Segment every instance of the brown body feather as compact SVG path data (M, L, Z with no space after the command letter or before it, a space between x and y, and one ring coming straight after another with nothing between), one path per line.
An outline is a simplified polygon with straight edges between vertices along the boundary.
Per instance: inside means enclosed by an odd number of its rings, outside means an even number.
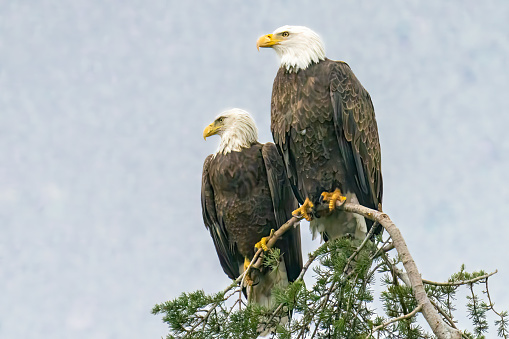
M255 143L248 148L244 148L239 152L235 151L223 154L210 155L205 159L202 182L202 209L204 222L211 234L223 270L232 279L236 279L242 272L244 258L252 259L255 253L254 246L261 238L269 235L272 228L276 230L291 217L291 211L298 206L284 173L284 167L274 144L270 143L265 144ZM302 261L300 239L300 231L298 227L288 232L276 244L283 255L289 282L295 280L299 274L302 267Z
M297 198L301 205L307 196L315 204L319 203L321 193L339 188L345 194L354 193L361 205L376 209L381 208L383 188L381 170L381 157L377 126L373 107L370 97L346 63L326 59L297 72L288 72L284 67L280 68L274 81L271 110L271 128L276 145L284 160L288 177ZM367 221L368 230L372 223Z

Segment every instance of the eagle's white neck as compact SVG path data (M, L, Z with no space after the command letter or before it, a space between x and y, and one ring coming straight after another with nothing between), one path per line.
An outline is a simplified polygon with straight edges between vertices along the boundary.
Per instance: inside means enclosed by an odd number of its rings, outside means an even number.
M325 50L324 45L319 36L314 32L310 30L306 30L306 31L293 34L290 39L278 45L272 46L280 58L280 65L290 72L297 72L302 69L303 70L307 69L312 63L317 63L320 61L325 59Z
M242 148L248 148L257 141L257 135L252 135L244 133L237 131L227 131L221 136L221 140L218 148L215 154L227 154L233 151L241 151Z
M237 115L226 116L225 121L225 128L220 134L221 140L218 148L215 154L226 154L235 151L241 151L242 148L249 148L253 143L257 142L258 136L258 131L253 119L247 114L235 114Z

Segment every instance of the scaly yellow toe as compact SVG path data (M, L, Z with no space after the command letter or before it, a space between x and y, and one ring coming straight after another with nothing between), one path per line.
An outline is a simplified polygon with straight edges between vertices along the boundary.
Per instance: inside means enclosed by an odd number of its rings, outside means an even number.
M323 199L323 201L329 201L329 210L332 211L336 208L336 203L338 200L342 202L346 201L346 197L341 195L341 191L337 188L332 192L324 192L321 194Z
M305 218L307 221L311 221L313 219L310 215L314 206L314 204L308 199L310 198L306 198L305 202L297 209L292 212L292 215Z

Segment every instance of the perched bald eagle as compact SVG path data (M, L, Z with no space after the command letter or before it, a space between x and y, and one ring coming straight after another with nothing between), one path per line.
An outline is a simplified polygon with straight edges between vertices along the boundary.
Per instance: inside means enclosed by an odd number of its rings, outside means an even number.
M271 108L271 128L275 143L284 160L287 175L301 207L294 212L311 221L310 227L315 237L319 232L325 240L350 235L356 238L363 238L373 223L359 215L334 210L337 199L357 202L369 208L381 210L382 196L381 155L377 126L373 105L368 93L345 62L329 60L325 56L324 46L319 36L308 28L300 26L284 26L277 29L271 34L261 36L257 42L257 47L272 47L280 58L280 66L273 85ZM313 207L324 200L330 201L329 210L319 214Z
M257 140L257 129L254 121L248 113L239 109L232 109L219 115L203 132L204 138L217 134L221 139L219 147L215 153L208 156L204 163L201 195L203 220L212 237L221 266L230 279L236 279L247 267L255 254L255 245L264 237L268 237L272 229L276 230L292 217L292 210L298 206L284 172L284 165L273 143L260 144ZM288 230L276 244L283 256L279 268L269 273L267 268L254 272L248 280L247 292L249 300L268 307L272 306L271 290L275 285L284 286L296 279L302 268L300 231L298 227Z

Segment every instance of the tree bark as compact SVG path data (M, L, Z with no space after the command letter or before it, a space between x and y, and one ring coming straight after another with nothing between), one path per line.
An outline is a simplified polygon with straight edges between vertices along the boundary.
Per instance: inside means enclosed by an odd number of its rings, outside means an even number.
M422 313L427 322L430 326L434 334L440 339L460 339L462 336L460 331L451 327L444 322L438 312L431 303L425 291L421 276L405 242L401 233L389 217L385 213L367 208L358 204L337 202L337 207L346 211L359 214L371 220L379 222L389 234L398 253L402 259L404 267L408 275L414 295L419 305L422 305Z

